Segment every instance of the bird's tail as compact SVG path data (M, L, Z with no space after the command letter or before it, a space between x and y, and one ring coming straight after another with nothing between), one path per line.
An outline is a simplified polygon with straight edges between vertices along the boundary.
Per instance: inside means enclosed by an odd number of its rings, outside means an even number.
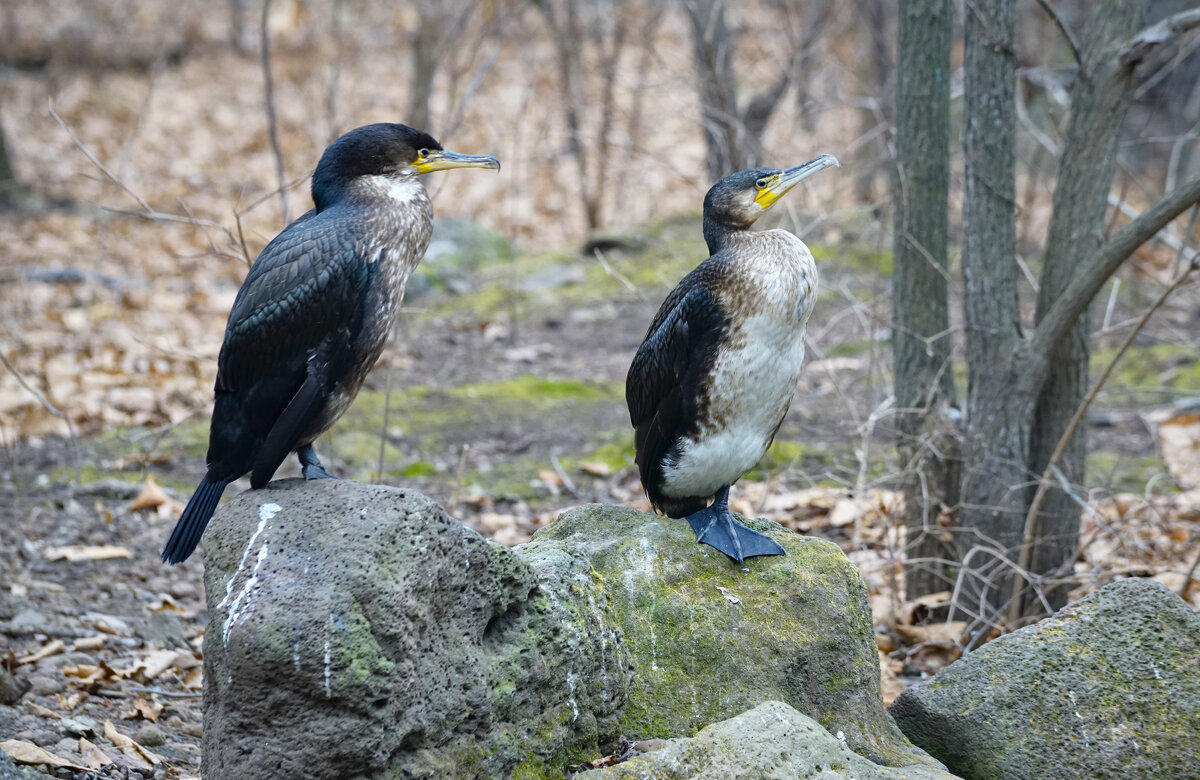
M206 476L201 482L189 501L162 552L162 561L172 564L177 564L187 559L194 551L229 481L224 479L212 480Z

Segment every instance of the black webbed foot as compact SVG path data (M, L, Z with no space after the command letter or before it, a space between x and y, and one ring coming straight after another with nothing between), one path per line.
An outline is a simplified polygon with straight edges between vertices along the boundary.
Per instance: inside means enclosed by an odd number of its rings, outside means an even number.
M740 564L748 557L772 555L786 555L784 548L772 538L747 527L736 519L727 509L728 486L718 492L712 505L685 517L697 535L697 541L708 545L722 552Z
M305 480L324 479L335 479L335 477L327 472L317 457L314 447L310 444L298 451L298 457L302 466L302 473Z

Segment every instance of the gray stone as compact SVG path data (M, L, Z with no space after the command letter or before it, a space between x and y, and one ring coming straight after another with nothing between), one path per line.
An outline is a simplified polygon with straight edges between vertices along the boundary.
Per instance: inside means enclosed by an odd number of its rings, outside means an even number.
M1175 594L1151 580L1127 579L1116 582L1065 607L1053 617L997 639L944 669L933 679L910 688L894 701L890 710L906 734L957 773L978 780L989 778L1200 778L1200 618Z
M31 685L29 691L32 696L49 696L63 691L66 687L66 682L61 673L57 673L55 676L40 674L31 675L27 682Z
M18 768L11 760L6 753L0 750L0 780L44 780L48 775L28 769Z
M241 494L220 508L205 536L205 580L210 620L205 637L203 762L206 776L229 778L460 777L561 776L566 762L600 754L601 735L611 735L629 683L629 659L602 602L580 606L575 594L591 590L587 561L567 553L546 554L533 566L452 519L430 500L411 491L332 480L284 480Z
M31 686L29 681L11 674L7 669L0 667L0 705L10 705L19 701L24 694L30 690Z
M140 627L139 634L145 642L162 648L191 649L182 622L176 613L165 611L160 611L152 614L146 622Z
M672 739L660 750L637 756L613 767L593 771L581 776L590 780L735 780L926 780L953 780L953 775L931 766L882 767L860 756L815 721L783 703L771 701L733 718L707 727L693 737Z
M765 701L779 700L817 719L827 730L843 733L851 749L877 763L895 767L921 763L942 767L907 741L885 711L880 694L880 672L866 590L858 571L835 544L790 532L770 521L750 519L746 524L772 536L786 548L787 556L752 558L740 566L716 550L697 543L688 523L618 507L590 504L567 511L516 552L529 561L549 550L585 555L608 600L636 666L635 681L619 723L620 733L634 739L675 737L692 734L706 725L731 718Z
M144 724L135 731L132 738L139 744L145 747L157 748L165 744L167 740L166 736L162 730L152 724Z
M31 609L24 609L19 612L11 619L9 629L14 634L20 634L33 633L46 627L48 621L46 616L41 612Z

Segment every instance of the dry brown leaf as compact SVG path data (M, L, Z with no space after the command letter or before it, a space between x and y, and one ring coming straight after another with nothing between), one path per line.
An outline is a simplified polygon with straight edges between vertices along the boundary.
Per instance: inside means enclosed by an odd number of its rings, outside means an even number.
M1164 460L1171 474L1185 490L1200 487L1200 412L1175 415L1161 424L1158 432L1160 445Z
M95 635L95 636L76 639L72 646L72 651L78 651L87 652L99 650L105 646L106 640L105 636L101 635Z
M140 745L131 738L121 733L116 729L111 720L106 720L104 726L104 736L116 746L124 751L133 750L151 764L156 765L161 763L162 759L152 752Z
M26 701L26 709L32 714L44 718L58 719L60 717L58 713L33 701Z
M144 698L140 698L134 702L134 710L143 718L152 722L156 722L163 709L163 705L153 703Z
M108 756L93 743L86 739L81 737L79 741L79 751L82 757L84 763L90 770L96 771L114 762Z
M59 694L56 697L59 703L60 709L68 711L73 711L88 695L86 691L77 691L67 695Z
M184 687L191 691L203 690L203 670L201 666L197 666L184 674L182 679Z
M56 639L49 642L38 650L31 654L17 659L16 664L23 665L35 662L44 658L63 652L65 649L65 644L61 639Z
M905 603L901 605L896 615L897 623L903 625L924 624L932 611L949 603L952 595L948 590L924 595Z
M70 769L74 771L88 771L89 767L77 765L50 752L32 743L20 740L8 740L0 743L0 747L9 757L13 762L30 765L42 765Z
M48 547L43 552L43 557L49 561L64 559L70 562L95 561L131 557L130 551L123 546L105 545L70 545L57 547Z
M897 677L898 672L903 669L903 663L891 658L879 651L879 658L881 673L881 693L884 705L887 706L904 691L905 687Z
M931 643L958 643L962 638L967 626L967 621L950 621L923 625L897 625L894 630L912 644Z
M726 588L722 586L717 586L718 592L730 603L736 605L741 603L740 598L733 594Z
M553 470L542 469L537 472L537 478L548 485L559 485L563 484L563 480L561 476Z
M607 463L601 462L585 462L580 465L580 470L584 473L590 476L601 478L610 476L612 472L612 468Z
M146 479L145 485L138 495L134 498L126 508L128 512L135 512L146 509L156 509L171 499L158 484L153 474L149 474Z
M152 653L144 659L141 663L145 677L150 680L154 679L170 668L176 665L176 656L181 654L175 650L163 650Z

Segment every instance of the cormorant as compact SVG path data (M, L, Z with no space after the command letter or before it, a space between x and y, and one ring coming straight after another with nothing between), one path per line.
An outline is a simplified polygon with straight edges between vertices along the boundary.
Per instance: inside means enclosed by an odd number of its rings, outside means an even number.
M290 224L263 249L236 296L220 350L206 474L186 507L162 553L163 561L175 564L192 554L227 484L250 472L252 488L265 486L289 452L297 451L305 479L329 478L311 444L346 411L379 356L392 329L409 275L424 255L432 230L432 205L419 176L435 171L466 167L499 169L499 160L490 156L470 156L447 151L430 135L402 124L382 123L360 127L341 136L325 150L313 174L311 189L314 208Z
M760 460L772 441L788 409L800 372L804 353L803 334L817 294L817 273L810 251L794 234L778 229L751 233L753 222L801 180L838 161L828 153L788 170L757 168L737 172L717 182L704 199L703 233L711 256L685 276L663 302L631 364L626 380L626 399L635 433L636 460L643 485L655 509L673 518L687 518L698 539L740 562L750 556L786 554L778 542L737 522L727 508L729 487Z

